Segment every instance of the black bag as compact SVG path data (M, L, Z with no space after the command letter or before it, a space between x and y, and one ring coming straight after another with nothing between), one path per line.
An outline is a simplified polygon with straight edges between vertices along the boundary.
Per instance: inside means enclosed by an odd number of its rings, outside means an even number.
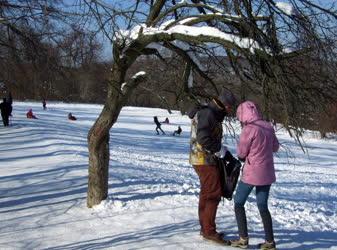
M220 179L222 191L222 197L223 197L229 200L232 200L232 197L237 184L238 179L240 174L241 166L241 165L240 161L234 158L233 159L232 161L228 162L221 158L218 158L218 167L220 174Z

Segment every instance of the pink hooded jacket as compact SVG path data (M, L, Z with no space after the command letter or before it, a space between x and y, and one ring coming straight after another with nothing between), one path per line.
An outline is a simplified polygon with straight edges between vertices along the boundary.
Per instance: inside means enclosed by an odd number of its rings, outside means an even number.
M244 165L241 179L244 183L257 186L264 185L269 185L276 181L273 157L273 152L276 152L279 148L279 144L272 126L269 122L262 120L262 117L255 104L250 101L245 101L238 106L237 113L237 117L243 125L243 128L240 137L239 143L237 147L238 158L245 159L245 165Z

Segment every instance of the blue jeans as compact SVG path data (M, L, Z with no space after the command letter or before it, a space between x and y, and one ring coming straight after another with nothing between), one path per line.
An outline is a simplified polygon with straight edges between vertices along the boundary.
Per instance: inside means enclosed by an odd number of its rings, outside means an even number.
M270 242L274 240L272 220L268 207L268 201L269 193L271 185L257 186L247 184L240 181L237 188L234 198L235 208L235 214L237 222L240 237L248 237L247 222L245 210L244 206L247 199L249 195L255 186L256 192L256 200L257 204L263 224L265 233L265 239Z

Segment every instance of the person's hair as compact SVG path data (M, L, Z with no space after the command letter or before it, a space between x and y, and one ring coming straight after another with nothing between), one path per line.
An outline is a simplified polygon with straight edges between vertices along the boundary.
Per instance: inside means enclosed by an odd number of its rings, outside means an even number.
M224 106L230 106L234 107L235 106L237 102L236 98L231 91L230 91L226 89L222 89L221 93L219 95L216 99L221 102Z

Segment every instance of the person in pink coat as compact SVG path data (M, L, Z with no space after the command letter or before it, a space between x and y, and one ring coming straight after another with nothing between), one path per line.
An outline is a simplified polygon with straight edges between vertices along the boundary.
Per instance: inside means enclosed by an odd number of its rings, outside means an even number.
M242 172L241 179L238 185L234 198L234 204L235 212L240 238L236 240L231 240L231 246L235 247L248 248L248 237L247 222L244 205L251 191L255 188L256 192L256 200L260 215L262 219L265 233L265 242L258 245L260 249L275 249L275 244L273 231L272 220L268 207L268 198L271 185L276 181L273 157L273 153L279 149L279 143L276 137L275 132L271 123L264 120L255 103L251 101L245 101L238 106L236 115L242 126L242 130L237 148L237 152L239 159L245 162Z

